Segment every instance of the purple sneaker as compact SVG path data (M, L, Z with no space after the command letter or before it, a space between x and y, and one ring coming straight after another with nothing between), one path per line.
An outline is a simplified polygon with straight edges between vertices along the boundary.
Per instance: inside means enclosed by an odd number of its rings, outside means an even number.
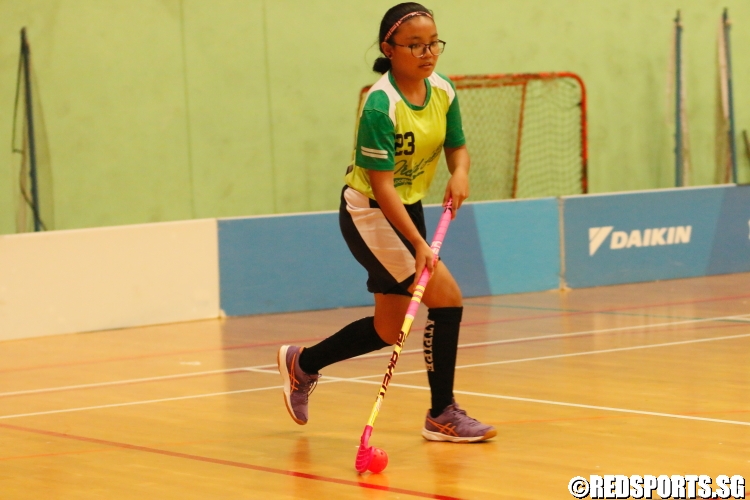
M290 415L296 423L303 425L307 423L308 419L308 396L314 389L320 376L319 374L314 375L310 375L301 370L298 364L298 359L300 354L304 348L300 347L283 345L278 351L277 360L279 371L284 382L284 386L283 390L286 407Z
M494 427L482 423L468 416L464 410L460 409L457 403L454 401L437 417L432 419L429 410L426 417L425 425L422 431L423 438L432 441L445 441L459 443L463 443L483 441L496 436L496 431Z

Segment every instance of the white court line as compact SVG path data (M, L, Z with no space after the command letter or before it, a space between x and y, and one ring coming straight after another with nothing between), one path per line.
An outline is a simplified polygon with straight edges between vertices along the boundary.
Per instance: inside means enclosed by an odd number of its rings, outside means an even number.
M236 394L262 391L276 389L282 389L283 385L275 386L214 393L186 396L140 401L83 407L30 413L0 416L0 420L5 419L55 414L82 411L139 405L201 398Z
M709 322L730 320L744 322L750 322L749 315L733 315L728 316L705 318L672 322L628 326L605 329L591 330L576 332L546 335L531 337L520 337L491 341L462 344L458 346L459 349L507 344L543 340L550 340L574 337L595 334L605 334L630 330L646 329L658 327L671 326ZM362 355L351 359L362 359L386 357L390 357L392 353L392 349L385 352L381 352ZM413 349L409 350L402 350L401 354L412 354L424 352L422 349ZM276 367L276 364L254 366L254 368L259 369L271 368Z
M667 326L675 326L716 321L731 320L745 322L750 322L749 315L734 315L672 322L638 325L613 328L547 335L532 337L522 337L474 343L460 344L457 348L468 348L534 341L568 338L593 334L602 334L630 330L644 329ZM122 380L106 382L44 388L0 393L0 398L5 397L35 394L50 392L113 386L192 377L197 376L245 371L265 373L270 373L267 369L276 367L276 363L270 364L190 373ZM387 351L389 352L368 354L357 357L356 359L363 359L385 357L391 357L392 350ZM502 364L510 362L516 362L546 359L551 357L541 357L519 360L498 362L489 364ZM422 349L402 350L402 354L410 354L421 353ZM595 353L608 351L595 351ZM570 355L582 355L587 353Z
M226 369L187 373L170 375L131 379L97 383L84 384L46 388L0 393L0 397L24 395L69 390L94 388L120 385L176 379L215 374L227 373L245 371L250 371L246 366L240 368Z
M472 368L498 365L532 361L547 360L607 353L618 352L672 346L683 345L721 340L729 340L750 337L750 334L740 334L740 335L706 338L655 344L651 344L598 350L536 357L496 361L466 365L456 366L456 369ZM398 372L401 375L421 373L425 370L416 370L408 372Z
M258 388L179 397L95 406L20 414L0 416L0 420L6 419L80 411L146 404L210 397L278 389L284 386L271 386ZM636 346L612 349L555 355L542 357L526 358L478 364L456 366L457 369L503 364L578 356L659 347L742 338L750 337L750 333L732 336L698 339L687 341ZM327 376L318 383L352 382L359 382L371 384L380 384L380 382L364 380L370 378L382 377L383 373L349 378L344 378ZM276 374L277 372L250 367L248 371L267 374ZM400 375L423 373L424 369L406 372L399 372ZM389 384L396 386L422 388L419 386L413 386L394 384ZM543 400L528 400L532 401L543 402ZM620 410L636 412L636 410ZM737 423L733 421L725 421L729 423ZM747 425L742 422L738 425Z
M278 375L279 373L278 369L277 369L276 365L273 365L274 369L257 367L250 367L246 368L246 371L255 372L255 373L274 374Z
M750 422L747 422L694 416L637 410L623 408L599 406L565 402L519 397L454 390L455 394L506 400L580 408L643 415L690 420L746 426L750 426ZM381 385L380 382L357 379L338 378L337 381L346 382L362 383L370 385ZM429 391L430 387L395 383L391 383L390 386L419 390Z
M271 371L263 368L277 365L263 365L260 367L240 367L228 369L215 370L171 375L150 377L106 382L64 386L0 393L0 398L4 397L35 394L69 390L96 388L130 384L187 378L198 376L239 372L278 373L277 371Z
M465 348L487 346L542 340L548 340L564 338L571 338L584 335L608 333L630 330L644 329L667 326L674 326L707 322L729 320L736 320L742 322L750 322L750 318L746 318L747 315L738 315L734 316L728 316L698 319L673 322L629 326L567 333L553 334L531 337L524 337L465 344L461 344L458 348ZM391 357L391 352L386 353L377 353L360 356L357 358L380 357ZM422 352L422 349L415 349L411 350L405 350L401 353L415 353Z

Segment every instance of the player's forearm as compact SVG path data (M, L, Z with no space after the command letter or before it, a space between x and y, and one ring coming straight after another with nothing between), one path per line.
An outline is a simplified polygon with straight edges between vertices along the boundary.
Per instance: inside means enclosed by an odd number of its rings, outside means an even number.
M454 218L457 211L469 195L469 179L468 175L470 164L470 160L468 152L465 146L458 148L446 148L446 159L451 175L445 190L443 201L444 206L450 200L452 200Z
M446 161L449 170L452 175L458 172L468 175L470 167L470 157L466 146L462 146L457 148L445 148Z

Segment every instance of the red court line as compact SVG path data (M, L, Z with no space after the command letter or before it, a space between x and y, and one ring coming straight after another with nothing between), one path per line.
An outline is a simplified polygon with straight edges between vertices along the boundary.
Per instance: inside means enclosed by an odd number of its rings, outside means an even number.
M588 311L585 310L572 312L553 313L534 316L517 317L486 321L476 322L462 322L462 326L473 326L489 324L513 322L520 321L574 316L605 313L623 311L644 308L664 307L680 305L688 305L709 302L716 302L736 300L750 298L750 294L743 294L743 295L719 297L655 304L638 305L622 307Z
M353 481L294 471L267 467L244 463L165 450L130 444L51 431L24 427L7 424L0 424L0 427L18 431L33 433L60 438L98 444L130 450L155 454L213 464L240 468L281 475L301 478L336 484L397 493L418 497L442 500L463 500L459 498L373 484L362 481Z
M243 344L211 348L177 351L170 351L133 356L80 361L42 365L1 369L1 373L73 366L120 361L126 361L184 354L192 354L206 352L256 348L259 347L276 346L290 342L300 343L305 342L316 342L324 339L326 337L315 337L302 339L282 339L271 342ZM568 312L553 313L534 316L526 316L474 322L462 322L463 327L554 318L613 312L643 308L664 307L678 305L685 305L709 302L714 302L736 300L746 298L750 298L750 294L740 295L655 304L645 304L600 310ZM422 331L424 328L412 328L412 332Z
M460 347L464 349L477 348L500 347L520 343L539 341L557 342L581 339L605 333L610 334L624 334L629 335L642 334L665 333L673 332L675 327L663 325L658 328L645 328L640 325L635 325L632 331L624 330L619 332L615 331L600 332L595 331L579 334L571 333L569 337L550 338L538 337L531 337L521 338L495 345L484 345L466 346ZM733 323L729 324L722 324L721 326L711 325L693 326L686 324L674 325L682 329L699 330L720 328L725 329L736 327L750 327L750 323Z
M0 456L0 461L21 460L39 458L44 458L79 455L84 454L106 452L114 451L111 446L93 449L81 450L74 450L63 452L47 453L31 455L4 456ZM193 441L170 443L164 443L162 444L179 445L195 444L216 443L225 443L229 440L201 440L197 441Z
M216 351L223 351L272 346L278 346L284 343L284 341L274 341L270 342L241 344L218 347L188 350L174 351L166 351L148 354L87 360L75 361L42 365L38 365L0 369L0 373L35 370L40 369L53 368L122 361L127 361L185 354L193 354ZM294 342L311 342L323 340L326 337L314 337L316 338L295 339Z

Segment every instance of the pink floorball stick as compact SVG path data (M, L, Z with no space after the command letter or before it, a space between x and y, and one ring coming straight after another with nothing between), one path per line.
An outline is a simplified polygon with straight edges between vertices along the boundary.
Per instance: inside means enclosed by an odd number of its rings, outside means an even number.
M374 448L369 445L369 439L373 431L373 427L400 354L408 336L426 287L431 275L426 266L420 276L408 307L402 327L396 343L377 397L372 409L369 419L362 434L355 462L356 470L361 473L367 471L373 458ZM445 206L436 230L431 247L435 257L435 263L451 220L453 211L451 198Z

